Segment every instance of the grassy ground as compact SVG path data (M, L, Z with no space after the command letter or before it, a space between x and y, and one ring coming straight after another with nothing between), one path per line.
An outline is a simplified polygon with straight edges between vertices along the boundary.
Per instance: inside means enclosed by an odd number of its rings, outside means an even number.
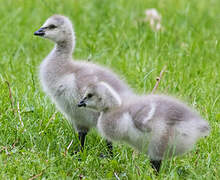
M119 0L115 1L105 0L62 0L30 0L0 0L0 120L0 179L80 179L116 179L116 175L121 179L220 179L220 132L219 128L220 116L220 22L220 0L195 0L187 1L165 0ZM55 13L67 15L74 22L77 39L77 43L74 55L76 59L86 59L90 57L93 61L110 67L126 79L129 84L138 92L151 92L154 86L156 78L165 64L167 69L157 91L174 95L193 105L210 124L212 129L210 136L200 140L194 150L184 156L175 158L164 163L161 172L157 178L149 164L149 159L143 154L134 154L132 149L124 145L114 145L114 159L99 159L99 154L106 151L104 142L95 131L91 131L86 140L86 148L84 152L77 155L71 155L72 151L77 147L78 143L76 136L64 118L60 113L55 113L55 108L41 90L38 80L38 67L43 58L47 55L53 46L51 42L33 36L33 32L39 28L46 18ZM156 7L162 15L162 22L165 32L153 33L147 24L142 22L144 15L144 9ZM13 101L11 105L7 81L9 84ZM73 143L68 152L65 152L72 139ZM24 126L20 125L22 120Z

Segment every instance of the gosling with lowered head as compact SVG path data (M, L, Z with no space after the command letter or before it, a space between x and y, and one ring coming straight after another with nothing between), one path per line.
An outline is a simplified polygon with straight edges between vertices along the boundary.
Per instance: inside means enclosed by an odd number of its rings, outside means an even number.
M191 149L198 139L209 134L209 124L204 120L194 111L178 100L168 96L162 95L132 96L125 100L122 100L117 92L108 84L104 82L100 82L89 86L88 86L83 99L79 102L78 106L81 107L83 106L89 109L92 109L101 112L98 122L98 130L104 137L111 141L120 141L125 142L140 151L149 155L152 167L158 172L160 168L162 159L175 155L179 155L183 154Z

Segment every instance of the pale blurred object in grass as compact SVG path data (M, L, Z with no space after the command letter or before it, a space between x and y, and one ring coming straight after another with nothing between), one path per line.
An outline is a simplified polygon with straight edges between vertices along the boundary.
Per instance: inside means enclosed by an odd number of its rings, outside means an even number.
M149 22L150 26L153 31L158 31L163 30L163 28L161 24L161 21L162 17L161 16L156 9L152 8L153 9L147 9L145 12L146 16L145 21L148 22Z

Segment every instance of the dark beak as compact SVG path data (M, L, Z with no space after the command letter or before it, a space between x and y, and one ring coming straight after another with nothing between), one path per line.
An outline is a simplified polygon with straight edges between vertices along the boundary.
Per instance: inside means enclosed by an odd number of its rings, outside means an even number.
M34 31L34 35L39 36L44 36L45 32L45 30L44 32L45 28L41 28L35 32Z
M78 103L78 107L86 107L86 105L87 97L85 97Z
M85 100L83 100L78 103L78 107L86 107L86 103Z

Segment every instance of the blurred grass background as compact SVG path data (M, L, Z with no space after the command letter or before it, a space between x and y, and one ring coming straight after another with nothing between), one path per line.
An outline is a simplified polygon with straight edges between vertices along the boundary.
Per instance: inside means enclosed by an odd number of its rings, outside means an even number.
M220 117L220 13L220 0L195 0L187 1L165 0L119 0L115 1L105 0L25 0L0 0L0 120L0 179L27 179L31 178L46 179L116 179L116 175L121 179L220 179L220 131L219 127ZM114 159L99 159L99 154L105 151L106 145L94 130L86 138L86 148L84 152L76 155L70 155L78 145L76 135L60 113L55 113L56 109L42 91L38 79L38 67L40 63L53 47L53 43L33 36L34 31L38 29L48 17L54 14L62 14L68 16L73 22L77 39L75 51L73 57L77 59L86 59L91 58L92 62L102 64L112 69L124 78L137 93L151 92L162 68L166 65L167 68L159 85L158 92L174 95L186 101L198 110L204 118L209 121L212 129L210 137L200 140L194 150L184 156L175 158L164 163L160 175L155 176L149 164L149 159L143 154L133 154L133 150L125 145L114 145ZM153 32L148 24L142 21L145 17L144 11L149 8L156 8L162 15L163 32ZM7 81L9 84L13 101L11 106ZM73 144L65 155L65 152L72 139ZM21 124L20 119L24 124L23 128Z

